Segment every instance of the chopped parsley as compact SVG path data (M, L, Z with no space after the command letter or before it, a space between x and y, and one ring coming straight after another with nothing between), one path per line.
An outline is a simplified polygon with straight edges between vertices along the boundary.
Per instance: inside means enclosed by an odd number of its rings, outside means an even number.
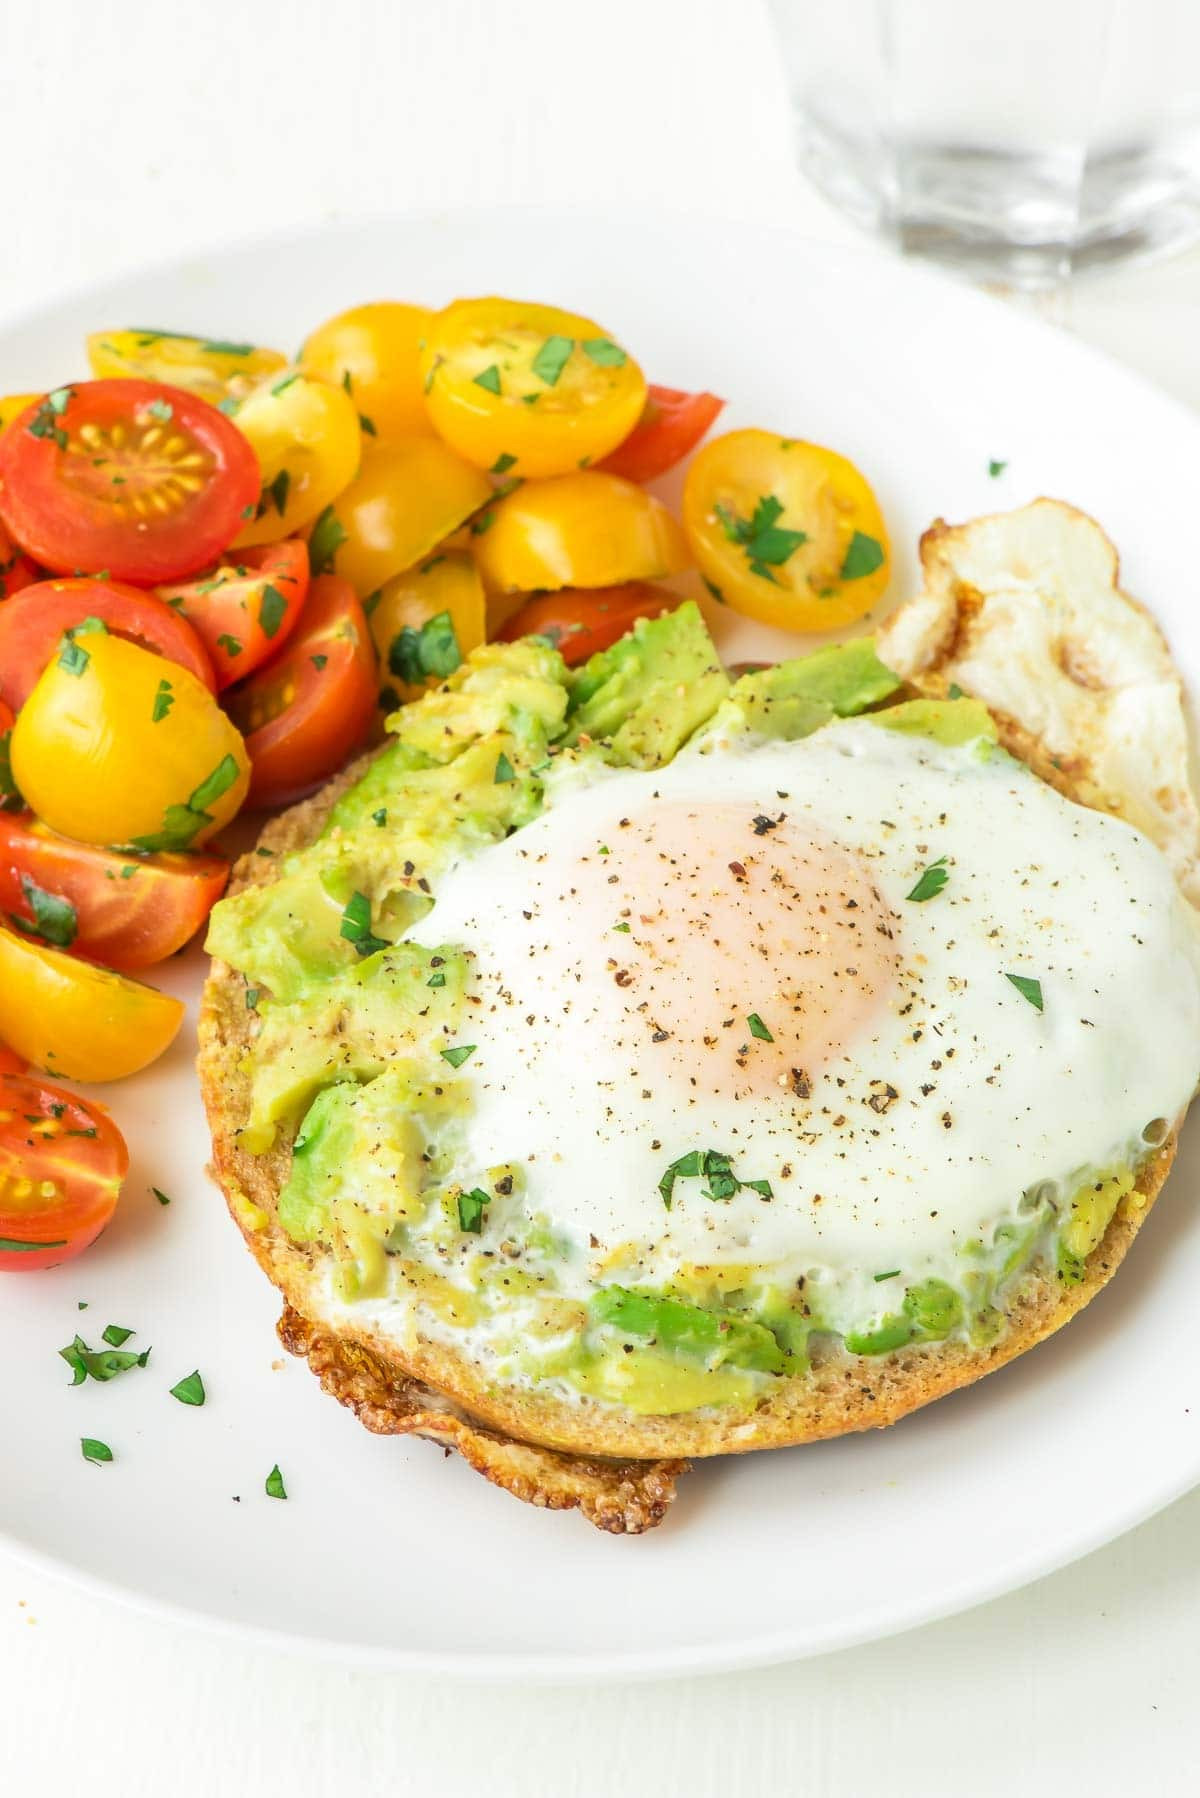
M507 452L502 452L491 466L489 472L500 475L504 474L510 469L515 466L518 458Z
M254 353L254 348L252 344L236 342L225 340L203 340L199 346L201 351L213 354L247 357Z
M462 1045L444 1049L439 1052L441 1056L451 1067L456 1069L463 1065L475 1051L476 1045Z
M364 957L390 946L386 941L373 934L371 927L371 910L369 898L360 891L356 891L343 909L340 930L341 937L353 944L359 956Z
M46 942L63 949L69 948L75 940L79 928L76 909L69 900L49 892L37 885L29 874L22 874L20 880L23 893L32 915L31 920L10 913L11 922L26 935L35 936Z
M428 988L440 988L445 986L446 982L446 975L444 970L439 968L432 971L426 983Z
M497 757L493 780L493 784L504 784L512 782L516 779L514 767L507 755L502 750Z
M945 855L926 867L911 890L907 893L906 900L910 902L925 902L938 895L946 885L949 877Z
M700 1177L708 1181L702 1196L712 1200L727 1201L744 1188L754 1190L767 1200L773 1197L772 1188L767 1180L743 1181L733 1174L730 1156L712 1149L690 1151L669 1164L658 1184L665 1208L671 1209L676 1181L681 1178Z
M584 353L598 366L605 367L609 366L616 367L624 365L628 359L625 351L618 345L605 338L581 340L580 346Z
M753 573L774 583L775 577L771 570L783 564L808 540L807 533L782 527L777 523L784 510L782 503L773 495L760 496L750 519L742 518L728 505L718 501L714 509L728 540L738 545L743 549Z
M990 459L988 463L988 474L993 479L997 478L1004 473L1008 465L1007 460Z
M475 384L499 397L501 391L500 371L497 365L493 364L486 368L473 378Z
M1039 1013L1044 1010L1042 987L1039 979L1006 972L1005 977L1016 989Z
M102 1340L111 1347L120 1348L135 1332L131 1329L109 1324L102 1333Z
M108 634L106 625L98 617L87 617L77 625L67 630L60 641L59 664L65 671L76 677L81 676L88 666L90 659L89 652L77 641L80 636L91 634Z
M388 819L388 811L386 807L382 807L372 813L372 820L378 827L382 827L386 826Z
M480 1234L485 1210L490 1202L490 1195L477 1187L469 1191L459 1192L457 1205L460 1229L466 1233Z
M328 656L324 654L314 654L310 656L310 660L313 666L318 672L322 671L327 664Z
M161 1190L156 1187L152 1186L150 1190L160 1205L165 1207L171 1203L170 1197Z
M138 1353L113 1347L98 1351L92 1350L77 1334L71 1343L58 1352L72 1370L71 1386L82 1384L89 1376L98 1382L104 1383L136 1366L144 1368L149 1361L150 1348Z
M74 394L74 388L66 387L51 391L39 404L33 418L25 429L36 438L52 440L60 449L66 448L68 440L66 432L58 422Z
M12 1238L0 1237L0 1252L37 1252L66 1246L66 1239L34 1242Z
M772 1033L758 1013L750 1013L747 1018L747 1023L752 1036L759 1040L771 1043L775 1040Z
M279 1467L276 1463L267 1475L265 1482L265 1489L266 1495L276 1499L287 1500L287 1495L283 1478Z
M461 665L462 655L450 613L447 609L431 617L418 629L406 625L393 639L388 650L387 661L389 671L408 685L419 686L428 678L444 679Z
M162 722L168 715L174 703L174 696L172 683L165 679L161 679L158 684L153 701L152 712L152 723Z
M287 603L283 596L275 586L268 583L263 590L259 608L259 622L265 636L270 640L276 635L287 612Z
M365 414L359 413L358 419L361 430L374 438L378 435L376 426L372 419Z
M189 848L198 832L215 820L206 808L211 805L235 784L239 776L239 766L233 754L229 752L191 794L186 804L172 804L166 808L161 832L133 839L131 847L149 853L160 851L181 851Z
M146 412L153 418L162 423L170 422L174 415L173 408L169 402L157 397L146 406Z
M98 1439L83 1437L81 1441L81 1450L83 1459L92 1464L99 1464L110 1463L114 1460L113 1452L107 1444Z
M181 1380L170 1389L170 1395L176 1398L181 1403L192 1406L201 1406L205 1403L206 1393L200 1373L196 1370Z
M956 683L951 683L948 689L948 698L953 701L959 700L964 697L963 689Z
M337 551L347 539L347 532L330 504L318 516L312 531L309 542L310 570L315 575L332 571Z
M900 1269L896 1269L876 1274L872 1277L875 1283L880 1283L894 1277L898 1277L901 1271Z
M263 485L255 516L260 518L265 516L270 506L273 506L277 514L282 517L286 508L290 484L290 473L286 467L280 469L270 482Z
M845 553L839 574L840 580L857 580L875 572L883 563L885 558L882 546L875 538L856 530L853 534Z
M252 1011L257 1010L260 996L260 988L247 986L244 995L246 1009Z
M559 335L552 335L546 339L532 360L530 371L548 386L555 386L574 348L574 339Z
M279 396L300 377L299 371L292 371L286 375L273 385L270 390L272 396Z
M216 639L218 647L222 648L231 659L241 655L243 648L242 643L229 633L222 633Z

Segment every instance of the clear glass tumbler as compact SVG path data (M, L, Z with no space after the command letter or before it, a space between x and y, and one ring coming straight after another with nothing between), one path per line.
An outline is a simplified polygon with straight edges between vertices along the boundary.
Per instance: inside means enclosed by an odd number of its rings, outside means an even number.
M906 250L947 261L979 279L1030 288L1055 284L1071 272L1173 249L1200 237L1200 0L770 0L787 73L801 166L829 199L863 226L886 235Z

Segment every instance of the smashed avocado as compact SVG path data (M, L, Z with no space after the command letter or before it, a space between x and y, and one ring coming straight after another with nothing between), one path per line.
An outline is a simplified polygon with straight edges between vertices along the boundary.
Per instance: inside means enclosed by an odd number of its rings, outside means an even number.
M477 648L443 684L387 718L390 741L330 810L317 840L270 865L274 878L221 901L211 917L208 948L244 975L258 1018L246 1064L252 1100L240 1141L251 1154L270 1150L280 1129L296 1132L278 1220L292 1240L328 1250L343 1299L401 1295L448 1325L509 1327L514 1366L640 1413L668 1413L753 1399L772 1378L803 1370L812 1338L831 1335L812 1287L802 1306L792 1289L730 1274L725 1286L706 1277L664 1293L606 1284L586 1302L565 1295L560 1275L587 1252L524 1211L522 1168L484 1168L462 1177L459 1122L471 1106L469 958L452 944L430 950L403 939L430 906L445 868L518 830L539 814L556 767L595 758L610 765L657 768L707 730L795 740L838 718L867 713L876 724L958 746L997 740L991 716L973 699L894 701L900 686L866 637L747 675L730 685L694 603L638 624L628 635L572 672L542 639ZM1134 1175L1118 1169L1082 1183L1064 1215L1040 1206L1013 1236L970 1247L959 1284L932 1278L905 1283L890 1306L841 1338L849 1352L870 1357L965 1331L979 1341L1002 1321L993 1301L1000 1283L1045 1250L1064 1281L1077 1280Z

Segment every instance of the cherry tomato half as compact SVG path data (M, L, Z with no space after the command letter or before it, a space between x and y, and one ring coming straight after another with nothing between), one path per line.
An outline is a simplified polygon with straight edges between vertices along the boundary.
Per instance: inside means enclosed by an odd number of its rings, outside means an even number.
M15 709L21 709L45 667L53 659L64 633L88 619L100 619L110 633L136 643L185 668L212 692L217 684L207 651L191 624L156 597L131 586L85 578L42 581L26 588L0 611L0 695Z
M18 817L0 815L0 911L17 930L87 959L125 971L135 971L165 959L184 946L199 929L226 885L230 864L214 854L165 854L149 857L122 855L62 837L28 814Z
M651 384L641 417L628 437L598 465L604 470L639 483L649 482L666 473L690 452L713 424L726 403L709 392L691 393Z
M535 478L563 474L605 456L627 437L642 414L647 386L638 364L591 319L549 306L493 297L455 301L432 320L420 359L427 407L434 428L462 457L494 473Z
M15 722L11 744L12 774L28 805L54 830L83 842L128 845L148 853L195 848L230 820L246 797L250 769L242 740L210 692L189 671L101 629L75 632L44 670Z
M211 563L232 540L259 500L259 468L251 446L229 419L200 397L156 382L111 378L58 388L28 409L0 439L0 515L17 543L39 563L56 572L109 573L116 578L149 584L179 579Z
M69 1260L93 1243L111 1219L129 1163L128 1147L106 1110L59 1087L17 1072L0 1073L0 1271L33 1271Z
M525 483L489 509L487 528L473 537L473 550L486 585L493 591L526 593L570 587L606 587L631 581L658 579L685 569L692 561L682 530L660 501L637 486L610 474L591 470Z
M250 344L163 331L124 329L91 333L87 340L87 357L94 377L134 378L167 384L194 392L218 406L225 398L241 396L264 377L284 370L287 360L282 353Z
M316 521L308 537L313 572L335 572L349 581L361 599L366 599L394 575L408 569L429 556L438 545L492 498L494 489L485 475L435 436L409 436L366 448L358 477Z
M425 307L394 301L380 301L358 306L327 320L309 336L298 357L303 369L347 391L357 410L363 432L385 441L397 435L425 434L432 430L425 410L419 363L420 351L434 317Z
M508 642L527 635L545 636L560 652L568 666L577 666L624 635L639 617L657 617L681 604L680 596L648 582L634 581L619 585L592 589L566 588L553 593L533 596L508 618L496 636Z
M380 663L379 705L388 713L451 674L469 652L485 641L486 607L481 577L471 557L462 551L445 551L385 582L369 609L370 627Z
M865 616L883 595L890 573L889 542L877 498L860 469L840 454L822 446L748 428L724 434L705 445L689 465L683 492L683 520L691 550L710 590L733 609L766 624L803 632L838 629Z
M311 523L356 477L362 453L363 435L356 409L346 390L292 369L282 376L262 382L237 405L236 422L255 452L260 472L260 493L253 517L243 525L236 540L238 546L267 543Z
M159 598L186 620L204 642L213 665L218 690L252 672L279 649L298 620L309 587L308 547L299 540L288 539L275 544L233 551L201 580L158 589Z
M177 1034L185 1011L181 1001L124 975L103 969L0 925L0 1036L19 1054L55 1075L91 1083L119 1079L146 1067L166 1049Z
M40 573L33 563L18 550L6 532L0 526L0 600L8 599L17 592L40 579Z
M376 661L365 613L349 583L338 576L315 576L300 622L283 652L242 686L230 690L225 704L244 736L252 770L248 804L268 807L288 802L326 780L367 737L376 699Z

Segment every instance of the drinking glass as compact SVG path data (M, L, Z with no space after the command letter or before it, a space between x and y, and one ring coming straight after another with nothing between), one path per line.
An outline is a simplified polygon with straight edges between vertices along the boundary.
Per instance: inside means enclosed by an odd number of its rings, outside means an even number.
M1053 285L1070 273L1175 249L1200 237L1200 0L769 0L787 73L800 165L827 197L862 226L887 236L905 250L944 260L982 280L1029 288Z

